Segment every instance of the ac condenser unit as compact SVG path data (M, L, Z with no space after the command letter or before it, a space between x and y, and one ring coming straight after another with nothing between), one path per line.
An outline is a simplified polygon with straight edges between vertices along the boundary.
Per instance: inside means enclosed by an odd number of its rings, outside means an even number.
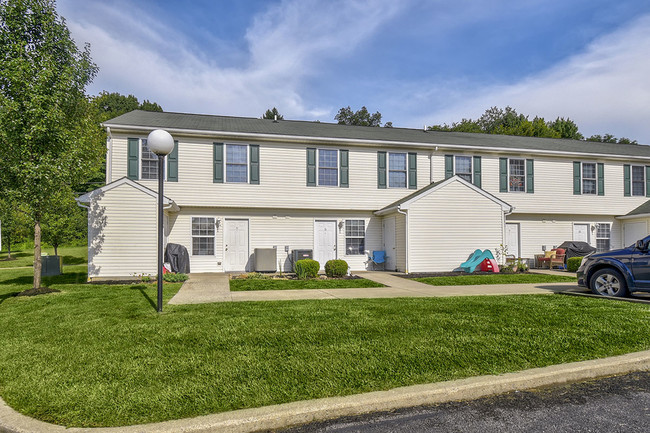
M276 272L277 266L277 256L275 248L255 248L254 252L255 270L258 272Z
M295 264L298 260L307 259L312 259L313 257L313 250L309 249L296 249L292 250L292 264Z

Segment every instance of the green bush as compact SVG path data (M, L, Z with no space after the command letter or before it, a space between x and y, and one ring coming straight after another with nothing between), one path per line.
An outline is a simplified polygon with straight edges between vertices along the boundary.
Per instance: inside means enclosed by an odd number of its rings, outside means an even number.
M187 274L181 273L165 273L167 274L163 274L163 281L170 282L182 282L186 281L189 277Z
M567 260L567 270L571 272L576 272L578 269L580 265L583 258L584 257L572 257Z
M326 275L330 278L338 278L342 277L346 275L348 270L348 266L347 262L343 260L338 259L336 260L331 260L327 261L325 267L325 271Z
M303 259L296 261L294 267L294 271L299 279L315 278L318 274L320 267L319 262L311 259Z

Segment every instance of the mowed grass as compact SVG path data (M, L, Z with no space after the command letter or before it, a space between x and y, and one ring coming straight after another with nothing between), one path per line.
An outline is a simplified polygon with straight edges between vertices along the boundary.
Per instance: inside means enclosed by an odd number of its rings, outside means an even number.
M46 283L62 293L16 298L11 295L30 286L30 269L0 270L0 395L13 409L42 420L69 426L115 426L160 421L313 398L344 395L486 374L492 374L626 353L650 348L650 333L639 331L650 327L650 313L647 305L554 295L491 296L477 297L340 300L228 303L176 306L165 305L163 314L155 313L156 285L86 285L84 266L68 266L65 275L46 279ZM165 302L177 291L181 284L165 284Z
M0 254L0 269L7 268L33 266L34 253L33 249L21 249L16 251L12 251L12 257L16 260L7 260L8 255L6 249L6 245L3 245L4 250ZM58 254L62 257L63 265L75 265L87 263L87 246L81 246L79 247L58 247ZM45 245L42 250L42 254L54 255L54 248Z
M367 279L359 278L354 279L320 279L298 280L260 279L234 279L230 280L230 291L236 291L280 290L320 289L349 288L365 288L384 287L384 285Z
M484 274L470 275L448 276L432 277L414 278L413 280L434 286L469 285L504 284L533 283L577 282L576 276L564 275L538 274L536 273L504 274L496 273L494 274Z

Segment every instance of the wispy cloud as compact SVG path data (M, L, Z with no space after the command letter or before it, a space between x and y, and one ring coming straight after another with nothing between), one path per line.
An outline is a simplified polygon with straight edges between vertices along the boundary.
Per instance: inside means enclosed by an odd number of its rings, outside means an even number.
M330 117L332 107L319 107L301 98L301 88L306 78L315 74L328 60L348 55L400 10L402 3L390 1L320 1L285 0L268 8L264 13L254 18L246 33L246 63L240 67L224 66L215 58L207 58L183 36L136 7L122 8L93 3L69 13L68 24L77 42L90 41L93 58L100 68L100 74L90 90L95 93L104 90L132 93L139 97L157 101L167 110L240 115L261 114L267 107L278 106L285 115L298 118Z

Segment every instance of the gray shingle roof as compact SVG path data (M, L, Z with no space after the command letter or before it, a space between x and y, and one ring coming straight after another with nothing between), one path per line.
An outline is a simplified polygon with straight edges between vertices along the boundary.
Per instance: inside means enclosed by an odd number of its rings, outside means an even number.
M646 214L650 214L650 200L644 203L626 214L626 216L642 215Z
M510 149L553 152L563 152L608 155L620 157L641 157L650 158L650 146L640 145L588 142L573 140L469 133L436 131L425 132L420 129L394 128L352 126L318 122L287 120L274 121L265 119L164 112L152 112L136 110L104 122L104 126L124 126L195 130L215 133L228 132L255 134L281 135L325 138L413 143L428 145L455 145L484 148Z

